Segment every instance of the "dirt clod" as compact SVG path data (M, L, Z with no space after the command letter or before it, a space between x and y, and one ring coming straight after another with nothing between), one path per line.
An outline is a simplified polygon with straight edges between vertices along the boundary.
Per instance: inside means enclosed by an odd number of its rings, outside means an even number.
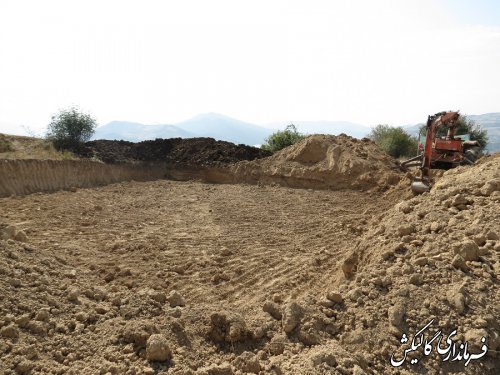
M171 360L172 356L171 350L168 342L164 335L160 334L152 334L148 339L146 345L146 356L149 361L162 361Z

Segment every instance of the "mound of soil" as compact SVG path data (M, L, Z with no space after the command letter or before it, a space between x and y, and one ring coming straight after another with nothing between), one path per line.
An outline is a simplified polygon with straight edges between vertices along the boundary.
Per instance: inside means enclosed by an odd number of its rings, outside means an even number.
M338 190L339 189L353 189L362 190L374 188L384 189L399 182L402 176L396 161L379 148L375 143L366 138L361 140L342 134L338 136L326 135L313 135L292 146L286 148L268 158L249 162L240 162L232 168L236 176L243 181L257 180L264 183L276 183L287 186L305 188Z
M223 141L217 141L212 138L192 138L186 139L173 138L169 139L159 139L144 141L136 143L125 141L98 140L87 142L83 148L73 151L82 158L96 158L106 163L127 163L141 161L157 161L178 164L202 166L212 166L229 164L244 160L253 160L271 155L270 153L261 149L245 145L236 145L232 143Z
M352 346L353 349L370 351L376 346L375 355L380 358L389 358L393 352L398 360L402 358L404 352L411 344L413 335L434 318L433 324L424 333L429 340L439 329L443 332L444 339L456 328L456 349L463 343L468 342L469 353L481 353L484 336L489 354L468 367L466 373L492 373L499 368L500 330L500 281L500 155L483 160L473 167L460 167L446 172L430 192L399 203L386 213L375 216L368 225L370 229L358 242L354 250L345 260L342 268L348 282L342 287L353 314L364 317L360 328L364 339ZM456 373L464 370L464 361L443 363L444 356L439 356L434 348L429 358L425 356L421 347L407 359L402 368L411 368L420 373L432 373L437 370ZM409 342L400 341L404 332L409 337ZM418 365L411 366L409 361L415 357Z

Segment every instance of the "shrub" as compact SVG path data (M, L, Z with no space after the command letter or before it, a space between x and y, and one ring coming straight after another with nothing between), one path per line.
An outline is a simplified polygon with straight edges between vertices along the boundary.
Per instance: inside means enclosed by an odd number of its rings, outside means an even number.
M4 135L0 134L0 153L6 152L13 151L13 148L11 143Z
M286 127L284 131L278 131L272 134L266 139L266 143L261 146L261 148L268 151L275 152L294 144L303 139L305 136L298 132L295 125L291 124Z
M410 135L401 127L392 127L388 125L377 125L370 133L367 137L374 141L377 145L390 155L395 158L413 156L417 153L418 142L417 138Z
M51 123L48 125L47 138L53 142L54 146L58 149L72 149L76 148L91 138L95 131L97 124L96 120L89 114L83 112L77 107L73 106L66 109L60 110L58 114L52 116Z

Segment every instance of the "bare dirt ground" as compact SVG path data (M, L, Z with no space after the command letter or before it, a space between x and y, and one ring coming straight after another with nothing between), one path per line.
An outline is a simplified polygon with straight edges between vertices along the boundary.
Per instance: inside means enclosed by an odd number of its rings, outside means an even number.
M151 325L151 329L169 333L167 337L174 352L172 361L164 367L171 370L193 369L225 360L229 361L245 350L266 351L267 331L279 331L279 322L262 311L264 303L273 299L279 302L321 294L327 285L332 285L341 276L340 265L344 251L363 229L366 211L381 212L389 205L373 196L355 192L332 192L277 188L157 181L159 182L118 184L102 188L2 200L2 220L14 224L29 237L29 247L6 245L12 253L2 262L3 279L8 282L6 299L2 302L4 321L27 315L38 326L19 330L20 335L14 343L2 345L4 371L28 360L36 371L62 373L71 369L76 373L123 372L127 369L141 373L148 364L140 344L120 333L129 323ZM217 311L236 313L248 320L248 330L264 330L257 334L266 338L249 338L239 345L220 345L209 339L210 316ZM185 307L171 307L165 298L176 290L184 301ZM35 319L41 311L48 311L48 319ZM290 350L301 348L303 344L290 342ZM72 300L70 295L73 291L78 295Z
M361 141L352 146L360 158L344 157L348 151L335 148L339 139L329 137L323 154L331 164L344 160L335 170L343 185L350 174L359 189L329 190L295 189L275 186L221 185L168 181L120 183L105 187L0 199L0 374L247 374L497 374L499 366L500 267L500 156L486 158L474 166L446 171L431 192L413 198L409 193L408 181L392 178L379 180L366 174L370 170L390 164L390 160L363 154ZM389 360L405 358L404 349L411 345L416 332L434 318L425 338L440 329L445 340L455 328L458 332L450 349L466 342L471 353L480 356L465 366L465 358L444 361L434 347L429 356L423 354L423 342L396 368ZM296 146L302 161L284 159L294 178L317 165L322 174L323 160L312 160L303 144ZM255 169L271 175L276 171ZM351 163L359 172L351 174ZM386 175L395 173L388 166Z

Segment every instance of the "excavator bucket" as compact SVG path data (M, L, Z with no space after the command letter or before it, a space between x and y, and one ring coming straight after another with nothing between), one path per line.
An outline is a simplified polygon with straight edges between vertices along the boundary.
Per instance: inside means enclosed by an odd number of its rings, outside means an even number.
M422 193L430 191L432 185L428 182L424 181L420 179L414 179L411 184L411 190L412 190L414 194L422 194Z

